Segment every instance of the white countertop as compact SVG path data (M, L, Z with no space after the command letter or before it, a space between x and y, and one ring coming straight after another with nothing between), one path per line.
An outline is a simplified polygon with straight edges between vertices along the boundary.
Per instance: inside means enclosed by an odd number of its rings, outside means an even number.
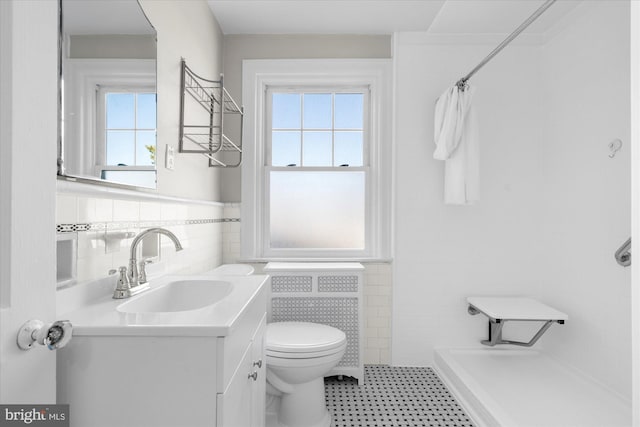
M205 274L207 275L168 275L149 281L151 289L133 297L124 299L113 299L110 294L99 298L80 308L59 314L59 318L71 321L73 328L73 335L78 336L228 336L237 321L265 286L268 275L230 276ZM119 305L138 298L143 298L146 294L175 280L187 280L205 278L231 282L233 286L231 293L219 302L200 309L187 311L166 313L124 313L116 311Z

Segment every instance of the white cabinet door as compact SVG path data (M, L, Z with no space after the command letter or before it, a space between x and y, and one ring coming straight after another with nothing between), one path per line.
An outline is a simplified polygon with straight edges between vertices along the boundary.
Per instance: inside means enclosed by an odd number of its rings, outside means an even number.
M251 419L252 413L251 409L252 387L253 379L249 376L252 372L252 349L251 344L249 344L239 365L229 385L223 394L218 394L217 399L217 427L246 427L251 426Z
M255 381L253 381L251 393L251 427L264 427L265 423L265 410L266 388L266 362L264 352L264 338L266 327L266 314L265 314L254 336L251 349L253 364L251 372L256 374Z

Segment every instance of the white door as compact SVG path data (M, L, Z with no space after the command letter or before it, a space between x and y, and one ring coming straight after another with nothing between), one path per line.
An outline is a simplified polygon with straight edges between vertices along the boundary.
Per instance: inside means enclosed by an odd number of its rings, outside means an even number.
M55 404L55 353L42 346L26 351L19 350L16 343L16 335L20 326L29 319L39 319L46 322L55 321L55 213L57 138L57 36L58 2L48 0L26 1L18 0L0 0L0 305L0 404Z

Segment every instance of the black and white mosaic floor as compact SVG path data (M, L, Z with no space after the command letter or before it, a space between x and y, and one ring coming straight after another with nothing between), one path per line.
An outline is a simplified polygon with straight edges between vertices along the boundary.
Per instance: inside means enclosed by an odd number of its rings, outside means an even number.
M373 365L365 367L365 385L358 386L354 379L346 377L341 381L336 377L325 378L325 391L327 406L332 418L332 427L395 427L424 426L473 427L472 421L431 368L417 367L395 367Z

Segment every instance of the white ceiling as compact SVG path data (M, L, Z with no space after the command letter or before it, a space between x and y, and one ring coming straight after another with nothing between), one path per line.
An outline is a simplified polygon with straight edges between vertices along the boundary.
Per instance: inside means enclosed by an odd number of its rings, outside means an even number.
M425 31L436 34L508 34L516 28L542 4L545 0L207 0L221 27L224 34L390 34L401 31ZM525 31L534 34L544 33L566 14L579 4L580 0L559 0Z

